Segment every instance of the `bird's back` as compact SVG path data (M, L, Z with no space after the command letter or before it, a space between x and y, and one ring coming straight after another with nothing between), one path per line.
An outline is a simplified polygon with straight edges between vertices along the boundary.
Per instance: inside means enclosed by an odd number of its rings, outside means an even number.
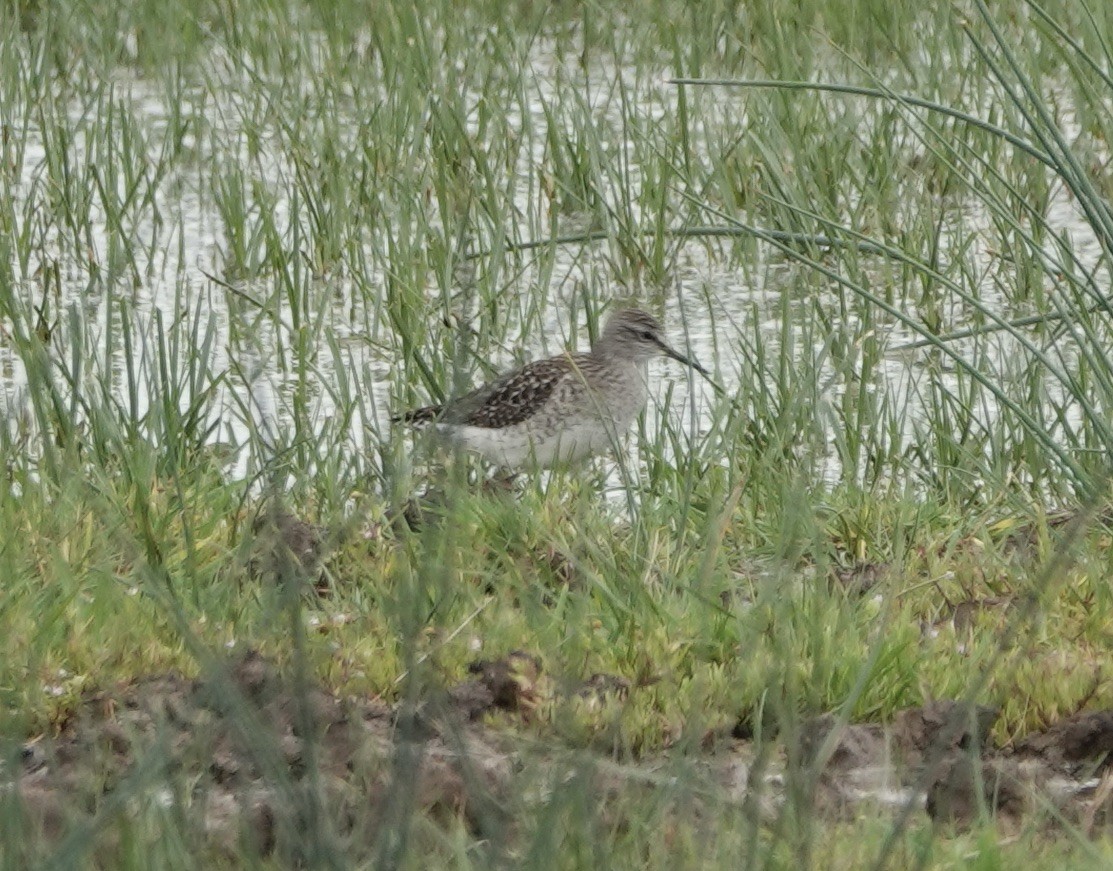
M439 420L443 423L498 429L514 426L525 422L549 401L562 383L575 378L575 374L585 354L553 357L528 363L520 369L512 371L448 404Z

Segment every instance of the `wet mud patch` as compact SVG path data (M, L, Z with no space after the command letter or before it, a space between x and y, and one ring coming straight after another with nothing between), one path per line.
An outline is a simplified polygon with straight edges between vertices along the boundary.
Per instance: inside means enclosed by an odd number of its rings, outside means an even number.
M1070 717L1010 748L993 747L988 739L997 711L943 701L900 712L889 724L844 724L831 714L809 720L756 765L754 743L738 737L628 761L535 740L547 727L539 712L553 692L538 658L524 653L474 663L466 681L417 701L391 706L375 699L343 699L249 651L205 680L158 674L85 695L55 735L27 742L5 755L2 802L17 809L25 841L47 851L64 842L112 857L133 831L156 830L170 818L200 855L229 858L250 854L310 865L333 851L351 857L372 856L415 812L434 826L462 825L476 840L507 844L552 790L582 774L583 787L608 823L620 827L623 808L657 792L669 801L650 799L681 823L718 819L712 808L726 804L773 818L803 783L810 808L828 820L841 821L881 805L894 813L909 805L942 825L962 828L986 812L1011 829L1034 817L1063 820L1091 834L1113 830L1113 710ZM642 688L617 676L595 675L559 693L570 700L622 704ZM676 800L677 764L686 766L696 800ZM508 717L527 726L525 738L505 724Z
M815 798L817 808L835 815L853 815L863 803L921 807L936 822L963 829L985 814L1011 832L1037 817L1048 826L1073 825L1092 835L1099 830L1113 833L1113 775L1113 710L1074 715L1010 747L996 747L989 736L997 716L996 709L941 700L899 712L891 724L842 724L831 714L805 722L796 747L796 757L817 772Z
M113 852L117 836L101 837L124 816L141 817L172 812L188 823L188 836L213 855L238 856L243 851L309 863L332 850L368 850L384 825L389 825L399 796L434 819L460 819L482 837L492 801L508 774L508 754L495 749L469 720L446 708L444 718L425 718L433 727L418 728L414 717L374 700L344 700L295 675L281 674L269 661L251 651L240 657L228 670L208 680L191 680L178 675L153 676L86 695L56 735L24 744L14 765L19 776L7 779L18 802L26 837L49 844L65 837L85 838L92 847Z

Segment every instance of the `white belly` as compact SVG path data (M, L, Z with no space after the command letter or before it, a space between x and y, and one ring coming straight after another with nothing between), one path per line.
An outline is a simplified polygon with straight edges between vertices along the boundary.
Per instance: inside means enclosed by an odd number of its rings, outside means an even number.
M493 463L507 467L520 467L535 463L541 467L548 467L561 463L572 462L619 447L623 433L617 432L612 425L609 430L597 421L586 421L563 428L556 436L547 436L534 432L526 424L500 429L438 424L438 430L452 442L463 448L480 454Z
M572 462L620 448L622 438L646 403L646 389L644 371L641 367L631 366L627 377L608 391L608 400L605 404L598 395L588 393L581 384L571 384L566 392L556 396L533 418L520 424L501 428L490 428L453 424L437 424L438 432L458 446L480 454L494 464L512 468L534 464L543 467Z

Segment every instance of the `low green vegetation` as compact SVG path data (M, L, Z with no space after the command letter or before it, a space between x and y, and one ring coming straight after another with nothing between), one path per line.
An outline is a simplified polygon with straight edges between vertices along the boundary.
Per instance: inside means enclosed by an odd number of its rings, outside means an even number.
M343 699L378 699L405 712L470 679L472 663L522 652L538 658L524 708L485 714L480 723L514 749L516 788L495 831L398 800L373 844L304 853L322 867L554 867L1105 868L1111 839L1039 817L1008 832L987 812L968 829L935 827L916 806L824 815L796 793L791 750L811 717L832 711L850 723L889 723L899 711L942 698L1000 707L991 738L1004 747L1080 711L1113 708L1113 537L1109 521L1113 326L1109 308L1113 6L1069 0L938 5L850 0L787 3L431 2L12 2L0 7L0 631L0 770L18 766L21 748L65 734L85 706L151 674L211 680L246 649ZM445 454L389 419L396 411L456 392L524 359L587 344L608 307L632 301L660 315L672 340L713 370L723 394L675 366L654 368L651 407L622 455L497 486L473 461ZM193 843L189 808L159 804L158 789L189 793L188 774L136 767L88 787L90 826L28 839L11 789L0 803L0 864L27 867L282 867L246 842L218 857ZM759 814L700 767L734 742L784 776ZM280 509L320 530L320 562L302 571L259 521ZM624 688L599 699L576 690L596 675ZM299 825L324 844L331 821L307 816ZM609 771L650 789L599 786Z

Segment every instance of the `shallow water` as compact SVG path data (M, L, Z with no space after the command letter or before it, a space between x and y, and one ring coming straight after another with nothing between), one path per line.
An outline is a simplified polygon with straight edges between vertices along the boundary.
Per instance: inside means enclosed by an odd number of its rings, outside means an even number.
M238 448L230 474L243 475L263 461L251 432L263 433L263 444L281 444L292 420L300 416L313 430L331 427L342 413L343 387L367 399L343 436L353 454L368 451L386 437L399 399L401 346L381 304L388 279L385 237L401 232L397 227L361 227L362 256L343 260L340 268L302 278L298 318L283 304L280 324L258 312L243 296L265 300L283 289L267 271L257 282L225 277L233 244L213 190L237 167L267 195L249 198L247 227L257 227L264 207L280 238L294 245L296 198L296 169L277 134L260 144L241 81L229 74L226 89L185 91L206 126L179 138L180 159L170 161L147 206L130 207L117 225L94 195L81 246L67 238L64 221L39 219L58 180L43 133L32 120L10 191L19 235L38 219L43 227L26 264L12 263L25 305L42 305L44 273L56 275L57 347L68 349L70 311L86 335L86 375L111 371L118 400L127 401L127 377L120 352L106 360L101 339L110 328L107 294L119 294L141 341L141 388L134 413L146 415L157 383L157 316L201 324L201 336L212 333L209 367L223 379L208 410L215 439ZM797 354L819 360L820 401L816 416L833 433L840 423L836 409L849 380L831 364L827 335L815 329L815 311L826 311L845 336L855 336L861 305L846 305L846 294L764 243L740 260L728 242L675 241L666 288L649 287L614 267L622 258L610 241L567 245L523 255L517 274L507 276L509 260L503 261L497 320L504 334L480 350L488 360L464 355L465 383L520 361L587 344L583 296L595 306L635 297L662 311L671 340L713 369L729 397L753 391L743 360L759 337L775 359L786 313L806 325ZM676 111L678 88L667 83L667 64L655 74L598 63L586 74L569 61L557 59L540 40L529 62L534 73L527 118L509 111L530 146L519 151L508 187L525 229L549 227L549 209L540 180L549 157L544 130L569 102L562 89L576 84L609 158L625 167L615 199L628 198L632 222L652 226L652 212L642 213L643 168L634 161L645 145L628 132L634 122L650 125ZM866 391L895 410L904 440L916 440L935 386L958 390L957 374L927 363L927 352L894 350L919 336L887 314L877 317L884 356L867 378ZM718 400L709 385L669 362L653 365L647 433L659 432L661 415L695 441L709 426ZM158 85L121 74L110 98L146 137L147 158L135 160L142 172L156 165L180 106L168 105ZM991 213L972 197L961 210L968 229L977 230L979 242L961 253L982 281L966 289L1010 318L1017 315L998 286L1000 265ZM1070 234L1078 261L1089 270L1100 264L1100 246L1072 198L1060 183L1052 191L1045 218L1053 232ZM745 91L689 96L707 115L693 141L697 159L708 159L717 130L748 125ZM0 411L13 429L32 418L24 363L10 343L0 344ZM989 379L1016 380L1017 343L1003 337L953 344L963 356L979 352ZM490 327L481 317L473 277L492 265L483 259L457 266L458 294L449 304L457 329ZM104 164L86 134L95 124L87 106L69 106L73 145L65 152L72 169ZM433 281L423 289L431 321L446 311L442 289ZM943 323L960 327L968 307L943 293ZM976 416L989 427L1001 412L994 397L982 394ZM821 473L833 482L842 474L836 454L830 449L821 460ZM1068 371L1076 360L1069 341L1061 340L1051 349ZM879 258L872 278L882 287L897 271ZM573 212L561 217L560 233L572 232L588 218ZM1068 140L1081 133L1072 114L1059 110ZM426 216L430 228L445 226L432 198ZM1044 388L1052 402L1065 394L1052 380ZM1078 423L1078 407L1070 406L1065 420ZM117 198L127 197L127 186L119 179ZM213 67L219 80L223 60L214 56ZM949 236L942 235L941 251L947 257ZM425 349L436 360L445 347ZM361 119L351 117L354 140Z

